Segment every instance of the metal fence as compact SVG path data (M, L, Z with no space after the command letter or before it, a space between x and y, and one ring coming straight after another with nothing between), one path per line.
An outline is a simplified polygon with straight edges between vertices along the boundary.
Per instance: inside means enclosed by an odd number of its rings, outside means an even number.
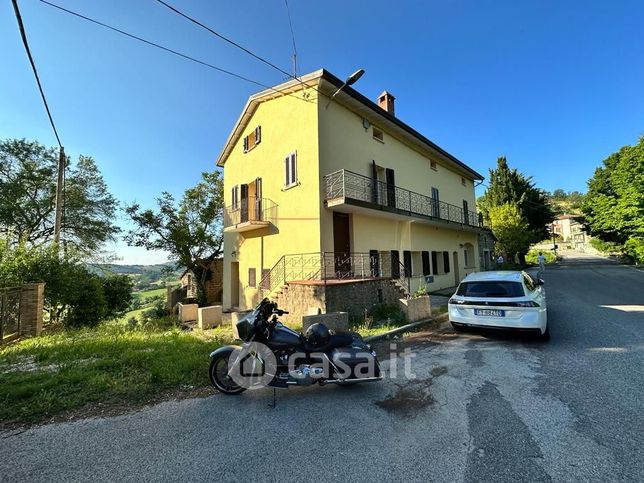
M345 170L339 170L324 177L325 181L325 199L346 198L385 206L406 212L411 215L416 215L478 227L483 225L478 214L474 211L466 210L459 206L454 205L377 180Z
M268 296L286 282L316 280L322 281L335 280L361 280L379 278L390 278L398 280L402 289L408 293L410 285L409 279L410 275L398 258L393 258L390 252L359 253L317 252L285 255L261 278L257 298Z
M269 199L265 198L250 197L240 200L237 205L230 205L224 209L224 228L251 221L263 221L272 222L276 217L277 209L277 205Z
M20 334L21 328L21 287L11 287L7 288L0 288L0 343L6 339L12 338Z

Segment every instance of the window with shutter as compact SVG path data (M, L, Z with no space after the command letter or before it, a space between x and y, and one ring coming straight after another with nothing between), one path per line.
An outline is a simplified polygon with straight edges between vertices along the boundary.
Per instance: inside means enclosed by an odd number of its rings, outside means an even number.
M248 286L251 287L255 287L256 285L256 269L254 268L249 268L248 271Z
M443 257L444 273L446 274L450 272L449 256L449 252L445 251L447 252L443 252Z
M432 250L431 255L432 269L432 273L433 275L437 275L439 274L438 267L438 252Z
M403 261L405 274L405 277L411 277L412 275L412 259L411 252L407 250L403 251Z
M239 201L238 194L238 185L235 185L232 189L232 195L231 193L232 201L231 199L232 209L234 210L238 209L238 199Z
M297 156L295 152L288 155L285 159L285 187L289 187L293 186L297 184Z
M426 276L431 274L430 267L430 259L429 252L427 251L422 251L422 265L423 275Z
M252 132L243 138L243 147L245 153L251 150L258 144L261 142L261 126L257 126Z

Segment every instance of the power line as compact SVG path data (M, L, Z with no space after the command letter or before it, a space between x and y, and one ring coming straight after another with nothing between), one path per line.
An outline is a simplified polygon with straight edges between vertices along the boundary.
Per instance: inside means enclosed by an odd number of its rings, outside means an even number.
M288 3L288 0L285 0L285 4L287 12L289 23L292 40L293 48L293 58L294 76L297 77L297 53L294 33L290 11Z
M62 150L62 145L46 99L44 92L37 70L36 66L29 47L24 26L18 5L17 0L12 0L15 14L23 43L25 49L34 74L41 97L58 144Z
M231 71L222 68L188 55L143 38L97 20L81 14L45 0L40 0L40 2L76 17L87 21L113 31L130 38L162 50L185 59L225 74L239 79L271 90L277 93L284 94L285 92ZM296 98L306 102L311 102L307 100L296 96ZM287 92L286 95L294 95Z
M243 51L254 58L260 61L292 79L297 80L301 83L303 87L306 87L304 83L296 76L284 70L278 66L248 49L204 24L198 20L179 10L163 0L155 0L175 13L195 24L228 43ZM309 86L315 91L322 95L322 94L318 88L314 86ZM289 22L290 20L290 12L289 14Z
M220 33L216 31L192 17L188 15L162 0L155 0L159 3L163 5L175 13L206 30L219 38L241 50L258 60L284 74L291 78L294 78L291 74L262 57L256 54Z

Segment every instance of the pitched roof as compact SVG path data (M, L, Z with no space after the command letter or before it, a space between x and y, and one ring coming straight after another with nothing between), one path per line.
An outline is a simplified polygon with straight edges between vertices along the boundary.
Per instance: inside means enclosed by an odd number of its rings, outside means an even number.
M216 162L217 166L223 166L232 149L250 120L260 102L277 97L289 94L305 85L311 87L320 86L319 91L326 95L328 90L328 94L344 85L343 81L323 68L296 79L291 80L279 85L250 96L243 110L227 140ZM483 176L402 121L382 108L350 86L344 86L342 90L334 100L345 103L350 99L364 107L415 140L423 146L439 155L442 159L463 171L474 180L484 180ZM323 89L324 81L329 84L329 89Z

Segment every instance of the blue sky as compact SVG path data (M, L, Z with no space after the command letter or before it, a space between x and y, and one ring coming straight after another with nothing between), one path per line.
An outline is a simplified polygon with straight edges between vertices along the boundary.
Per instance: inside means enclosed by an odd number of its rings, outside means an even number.
M621 146L635 143L644 130L644 43L642 36L643 1L523 1L447 0L383 2L289 0L302 73L324 67L342 78L361 67L367 72L354 87L373 100L385 88L396 96L396 115L484 175L501 154L544 189L585 190L585 183L602 160ZM210 170L247 97L261 88L175 57L60 12L36 0L19 1L29 40L67 154L94 156L113 194L123 202L137 201L147 207L163 189L178 195L197 182L201 171ZM285 76L177 16L153 0L51 0L63 6L270 85L282 82ZM292 44L284 0L223 2L191 0L167 1L285 69L290 71ZM22 46L10 2L0 3L0 138L22 137L56 145ZM119 242L115 248L127 263L152 263L165 260L164 254L132 249Z

